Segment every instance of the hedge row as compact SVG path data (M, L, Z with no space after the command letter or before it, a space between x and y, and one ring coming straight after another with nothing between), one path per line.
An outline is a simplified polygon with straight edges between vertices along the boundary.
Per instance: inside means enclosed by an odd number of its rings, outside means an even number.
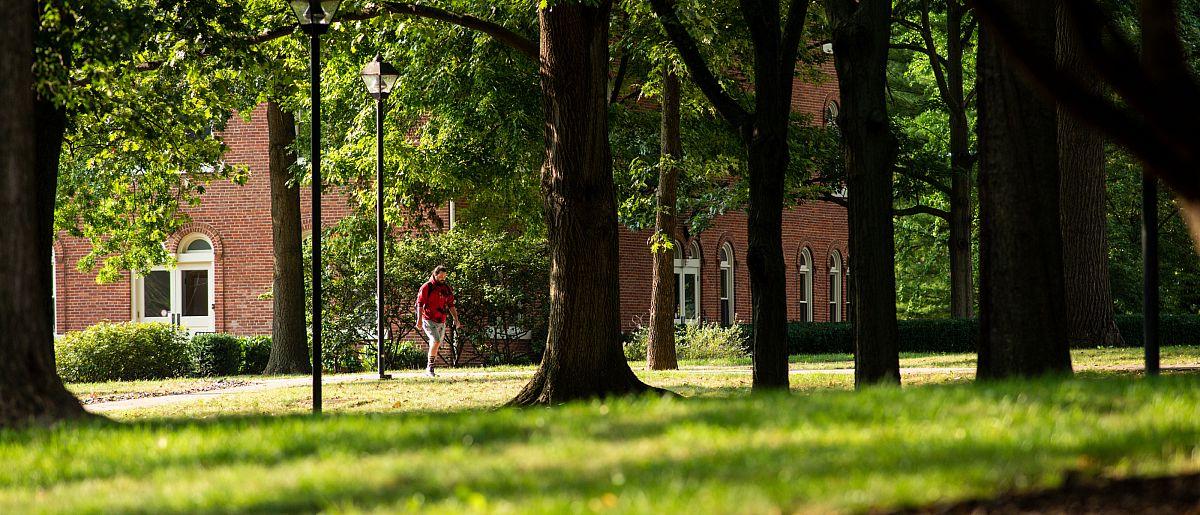
M199 334L189 338L187 333L180 328L161 323L101 323L84 330L67 333L56 341L56 361L59 374L65 382L93 382L123 380L140 380L190 376L203 377L261 373L265 368L270 352L271 341L269 336L240 337L227 334Z
M900 352L972 353L977 351L979 328L978 319L928 319L924 320L902 320L898 322ZM789 323L788 328L788 354L853 353L853 348L850 323ZM1159 332L1161 345L1200 345L1200 315L1162 315ZM1116 317L1116 322L1127 347L1139 347L1143 345L1142 315L1122 315ZM752 334L748 325L744 333Z

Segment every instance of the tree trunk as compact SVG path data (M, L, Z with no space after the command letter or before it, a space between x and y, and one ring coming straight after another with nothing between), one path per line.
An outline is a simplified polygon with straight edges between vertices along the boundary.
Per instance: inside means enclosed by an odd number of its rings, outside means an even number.
M680 170L676 164L682 156L682 146L680 130L680 81L678 75L669 71L664 78L661 111L661 154L670 164L660 163L657 196L655 237L660 242L672 237L676 233L677 215L677 186ZM674 329L674 315L676 311L674 264L674 252L659 245L657 249L652 245L653 259L651 321L647 355L647 367L652 370L678 369Z
M274 269L273 286L272 348L264 374L311 374L307 335L303 262L301 251L301 234L300 191L298 184L292 182L292 167L297 160L294 145L296 137L294 115L281 109L276 102L268 102L267 111Z
M757 392L789 388L785 272L782 244L782 219L784 179L790 160L788 134L794 61L789 62L790 67L779 65L781 49L777 41L763 41L755 45L755 62L756 86L753 125L743 137L747 147L749 182L748 232L747 267L750 279L753 323L753 370L752 389ZM765 22L778 25L778 16Z
M540 40L540 73L545 121L546 158L542 170L542 187L551 261L550 285L551 303L546 350L537 372L510 405L556 404L575 399L642 392L651 389L636 377L626 362L621 346L618 273L619 265L616 208L608 133L607 96L610 0L593 5L564 1L539 10Z
M38 101L35 108L32 67L38 3L25 1L11 3L6 10L8 28L0 34L0 97L5 109L0 114L0 213L5 217L4 230L0 232L0 246L6 249L6 258L0 261L0 335L0 404L0 427L49 424L57 421L88 416L78 400L66 390L56 372L53 339L51 246L58 162L65 129L66 114L49 102Z
M852 320L855 349L855 385L859 387L875 383L899 383L898 332L896 320L892 180L892 171L896 153L896 142L888 123L885 93L891 5L889 0L864 0L855 7L844 1L834 0L826 3L833 30L833 40L842 106L840 123L847 174L850 257L854 267Z
M1069 115L1060 108L1058 112L1058 160L1061 177L1060 192L1067 335L1071 345L1099 344L1107 347L1124 344L1115 320L1109 277L1107 240L1106 195L1103 138L1099 131ZM1056 50L1059 67L1070 73L1086 75L1089 69L1077 36L1067 22L1065 9L1059 4ZM1090 82L1091 93L1100 93L1102 89L1097 82Z
M1060 229L1056 109L1019 75L1016 61L1002 51L990 25L981 27L978 62L979 128L980 167L979 174L980 220L980 324L981 328L977 377L983 379L1071 372L1071 364L1066 332L1063 281L1062 241ZM1034 0L1008 2L1013 21L1042 58L1053 61L1056 28L1054 3Z
M973 316L974 293L972 247L972 207L971 203L972 183L972 158L970 154L970 128L964 91L963 49L964 43L961 36L947 38L946 71L949 113L951 166L950 225L950 246L951 316L957 318L969 318ZM965 6L954 0L947 3L947 34L961 35Z

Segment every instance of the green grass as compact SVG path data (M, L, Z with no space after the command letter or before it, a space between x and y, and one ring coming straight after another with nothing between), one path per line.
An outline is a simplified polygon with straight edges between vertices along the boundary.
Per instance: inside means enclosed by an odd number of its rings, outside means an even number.
M433 381L392 381L381 394L378 383L331 385L328 398L356 396L369 402L318 418L303 415L227 417L204 420L154 419L122 424L99 422L0 434L0 513L55 512L332 511L513 512L551 513L602 511L662 513L691 511L749 513L844 510L906 506L1056 485L1067 471L1118 475L1200 471L1200 375L1180 374L1154 379L1088 372L1074 379L875 388L860 392L828 391L846 387L844 374L799 375L793 395L743 396L747 374L688 374L673 372L646 375L657 384L685 383L696 399L638 398L579 403L555 408L429 412L427 406L387 407L390 400L434 395L455 406L454 394L484 396L481 406L506 398L521 378L501 375L477 381L446 379L443 390ZM962 381L950 376L930 382Z
M1143 362L1143 348L1099 348L1095 349L1076 349L1071 352L1076 369L1127 366L1141 366ZM900 353L900 366L906 368L973 368L976 364L976 355L969 353ZM790 368L794 370L835 369L853 369L853 355L837 353L833 354L809 354L789 356ZM1165 366L1200 366L1200 346L1166 346L1161 348L1161 363ZM680 365L687 366L748 366L752 363L749 357L735 359L685 360Z

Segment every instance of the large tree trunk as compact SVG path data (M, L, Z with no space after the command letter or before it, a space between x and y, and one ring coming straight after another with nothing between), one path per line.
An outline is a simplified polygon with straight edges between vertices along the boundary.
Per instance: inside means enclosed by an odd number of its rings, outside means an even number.
M1106 195L1103 138L1099 131L1069 115L1060 108L1058 114L1058 160L1061 177L1060 192L1067 335L1071 345L1096 344L1114 346L1124 344L1115 321L1109 277L1107 240ZM1065 18L1065 9L1059 4L1056 50L1059 68L1086 76L1089 70L1078 38ZM1102 89L1097 82L1089 82L1093 93L1100 93Z
M979 177L981 259L980 263L980 322L981 328L977 377L982 379L1034 375L1072 371L1066 331L1063 282L1062 243L1060 229L1056 110L1019 75L1016 61L1002 51L990 26L981 27L978 68L980 170ZM1042 58L1053 61L1055 48L1055 4L1038 0L1023 0L1006 3L1014 21Z
M0 214L5 218L0 237L0 246L7 254L0 262L0 363L0 428L43 423L87 416L79 401L66 390L56 372L53 341L51 244L58 162L65 128L65 113L48 102L35 102L32 71L34 36L37 25L37 2L19 1L6 6L6 27L0 34L0 100L5 107L0 114Z
M607 118L607 87L610 1L605 0L594 6L573 2L560 2L539 10L540 32L540 74L545 122L546 157L542 170L542 186L551 260L551 305L546 350L536 375L510 403L516 405L551 404L582 398L642 392L651 389L636 377L626 362L621 346L619 310L619 263L616 211Z
M972 246L972 158L970 154L970 127L967 115L964 88L963 50L964 42L962 37L947 38L946 51L946 79L949 98L945 99L949 107L951 178L950 213L950 247L951 316L958 318L969 318L973 316L974 292ZM962 35L962 21L966 7L955 0L947 3L947 34Z
M858 387L875 383L899 383L898 330L896 323L892 180L892 172L897 143L889 128L885 94L891 8L890 0L864 0L856 5L840 0L827 1L827 8L833 28L833 40L842 106L840 125L847 173L850 256L856 273L851 285L854 311L852 318L855 349L855 383Z
M780 65L782 49L777 41L763 41L755 46L755 71L756 75L755 114L752 128L744 136L747 148L749 180L748 234L747 265L750 279L753 323L753 369L752 390L761 391L789 388L787 336L787 298L784 278L786 274L782 245L782 211L785 173L789 165L788 128L790 112L794 61L789 62L790 67ZM778 16L766 23L778 24Z
M300 190L298 184L292 181L292 167L297 160L294 145L296 137L294 115L281 109L276 102L268 102L267 111L274 269L273 286L272 349L264 374L306 374L312 371L309 357L305 311L305 291L301 250L301 233Z
M678 75L669 71L664 78L661 111L661 155L671 163L665 166L660 163L656 201L655 238L661 243L675 234L677 221L677 187L680 170L676 164L682 156L682 146L680 130L680 81ZM652 370L678 369L674 328L674 317L676 310L674 263L674 252L660 245L652 245L653 261L651 318L649 340L647 350L647 367Z

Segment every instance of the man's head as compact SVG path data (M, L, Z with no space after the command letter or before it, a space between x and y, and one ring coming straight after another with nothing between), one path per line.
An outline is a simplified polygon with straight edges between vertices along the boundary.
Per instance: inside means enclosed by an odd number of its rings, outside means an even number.
M447 268L443 265L436 266L431 274L431 279L432 279L438 282L444 282L447 276Z

